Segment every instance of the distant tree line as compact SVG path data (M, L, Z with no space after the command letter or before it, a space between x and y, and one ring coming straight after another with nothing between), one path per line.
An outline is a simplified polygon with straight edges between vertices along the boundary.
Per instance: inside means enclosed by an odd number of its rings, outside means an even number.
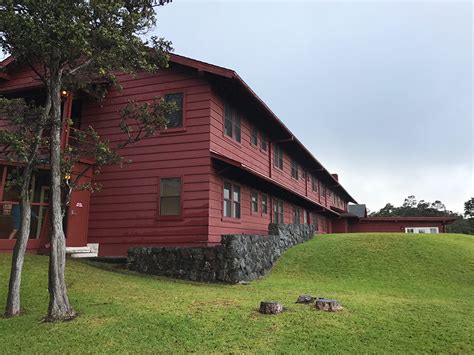
M382 208L379 211L370 213L369 217L441 217L443 216L456 217L456 221L447 227L449 233L453 233L474 234L474 197L465 202L464 207L464 214L460 214L446 209L446 206L441 201L437 200L433 202L422 200L418 201L414 195L411 195L406 198L401 206L397 207L390 203L388 203Z

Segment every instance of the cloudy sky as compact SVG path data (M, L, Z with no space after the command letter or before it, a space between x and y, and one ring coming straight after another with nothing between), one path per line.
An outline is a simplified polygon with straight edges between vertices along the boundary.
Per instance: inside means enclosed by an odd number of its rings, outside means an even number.
M366 203L373 212L388 203L401 204L406 196L413 194L419 199L443 201L450 210L463 211L463 202L474 195L473 157L472 72L472 21L473 11L471 2L438 1L424 2L401 1L397 2L371 1L330 2L304 1L223 1L175 0L172 4L160 9L157 34L171 40L177 53L236 70L241 76L330 171L339 173L341 182L358 202Z

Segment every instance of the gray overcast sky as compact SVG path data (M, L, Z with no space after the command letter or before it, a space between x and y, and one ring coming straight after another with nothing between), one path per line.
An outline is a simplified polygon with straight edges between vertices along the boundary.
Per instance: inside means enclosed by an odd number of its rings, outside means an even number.
M160 8L158 28L155 32L173 42L176 53L236 70L253 89L331 172L339 173L341 183L361 203L366 203L372 211L383 207L387 201L400 205L406 196L414 193L418 199L443 201L450 210L463 211L463 202L474 195L473 154L472 6L471 2L395 2L239 1L198 1L174 0L173 4Z

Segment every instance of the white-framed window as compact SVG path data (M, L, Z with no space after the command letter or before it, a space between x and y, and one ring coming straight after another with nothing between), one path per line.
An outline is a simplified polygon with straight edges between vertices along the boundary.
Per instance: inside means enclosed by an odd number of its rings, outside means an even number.
M251 192L251 212L254 213L258 213L258 192L253 190Z
M223 217L231 218L240 219L241 215L241 210L240 206L241 204L241 189L239 185L233 184L230 182L226 181L224 182L223 201Z
M406 227L405 229L405 233L425 234L439 234L439 227Z
M261 197L261 210L262 214L267 214L268 212L268 198L267 194L262 194Z

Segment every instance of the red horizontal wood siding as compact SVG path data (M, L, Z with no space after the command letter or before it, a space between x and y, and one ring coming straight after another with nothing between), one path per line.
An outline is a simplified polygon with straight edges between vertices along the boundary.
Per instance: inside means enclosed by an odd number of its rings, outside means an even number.
M297 160L299 173L298 179L291 177L291 161L298 157L291 157L284 148L284 143L281 144L283 151L283 170L274 166L274 161L272 137L269 137L269 142L272 146L266 152L261 150L260 146L262 130L259 130L258 145L252 145L250 140L251 128L255 123L255 118L251 118L241 115L241 142L239 143L224 134L224 101L217 91L213 91L211 98L211 119L210 136L211 140L210 144L211 150L243 164L261 174L270 178L283 185L288 189L296 192L328 208L334 206L344 210L347 210L347 204L343 201L334 202L332 196L333 193L331 188L327 186L327 196L321 196L319 188L317 192L312 191L310 174L307 167L303 166Z
M83 102L81 127L93 126L100 135L114 144L122 141L127 137L119 130L120 111L131 99L141 104L169 92L184 92L184 129L175 132L165 131L123 149L119 153L132 162L122 167L114 166L105 168L100 175L94 176L94 181L102 185L101 191L92 195L90 212L89 233L89 243L100 243L100 254L111 256L125 255L128 248L133 246L154 245L204 245L208 243L209 218L210 166L209 139L210 129L210 85L193 71L179 66L173 66L169 69L164 70L155 75L140 75L135 78L124 75L119 77L123 90L110 92L102 102ZM178 218L166 219L158 217L158 186L160 177L182 177L182 215Z

